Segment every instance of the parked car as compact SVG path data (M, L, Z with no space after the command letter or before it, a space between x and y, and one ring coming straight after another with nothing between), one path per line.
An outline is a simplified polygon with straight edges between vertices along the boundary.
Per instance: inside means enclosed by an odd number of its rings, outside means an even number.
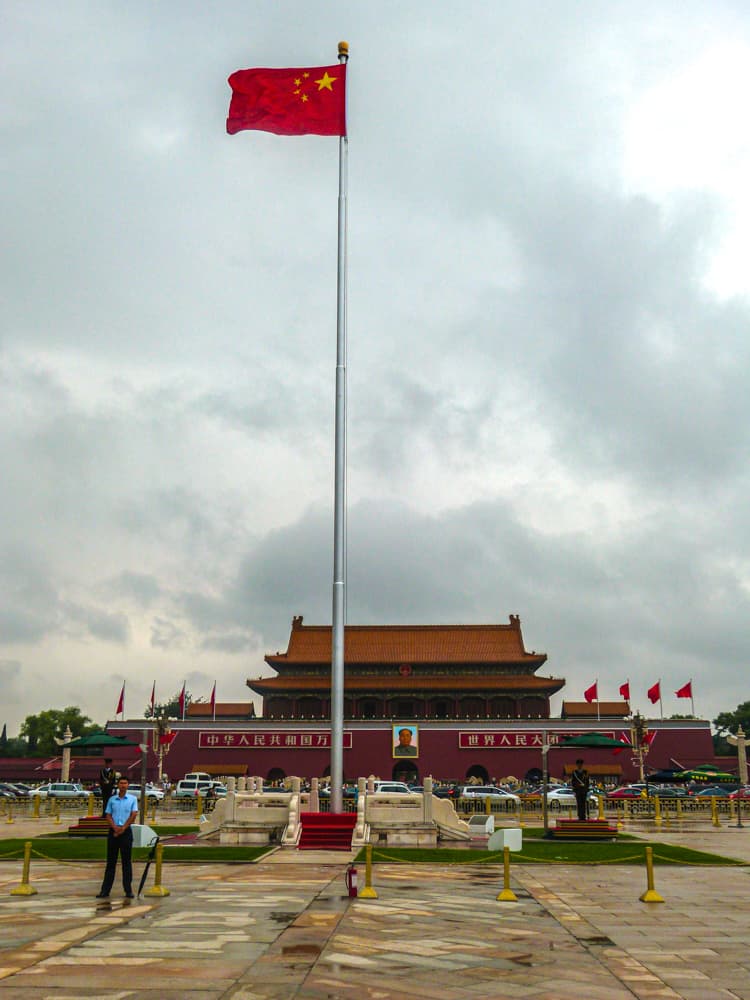
M342 797L345 799L352 799L356 800L358 797L358 785L347 784L342 786ZM330 798L331 794L330 786L319 788L319 797L326 798ZM264 788L264 791L271 791L273 792L284 791L284 789L272 788Z
M30 797L31 791L31 787L22 783L12 782L8 784L10 784L12 788L16 790L17 796L20 798L26 798Z
M731 793L730 794L729 798L733 800L741 799L743 802L750 799L750 786L745 786Z
M653 797L666 798L680 798L687 797L688 793L684 787L651 785L649 788L649 795Z
M41 798L50 798L73 799L85 797L87 794L82 785L77 783L57 782L53 782L42 785L37 788L32 790L32 795L37 795Z
M410 791L409 787L406 783L398 781L375 781L374 786L374 791L377 793L400 794L404 793L409 795Z
M164 799L164 792L154 786L147 784L146 787L146 798L150 801L160 801ZM133 795L138 799L140 799L142 794L142 790L140 785L132 785L128 787L128 792Z
M621 786L612 790L607 793L607 799L636 799L645 797L645 787L625 786Z
M439 798L446 798L455 799L458 795L458 787L452 784L442 785L433 786L433 795Z
M708 786L694 793L694 797L717 797L728 798L731 794L731 790L717 786Z
M576 804L575 794L572 788L568 787L558 787L547 792L547 801L548 807L552 809L569 808L575 808ZM594 792L590 792L588 796L588 802L593 805L598 805L598 797Z
M459 798L472 799L479 799L483 800L487 798L496 801L501 801L507 804L519 804L520 800L519 796L502 789L495 786L477 785L469 785L460 787Z
M29 789L25 786L12 782L2 782L0 785L0 797L18 799L27 798L29 795Z
M174 793L175 798L194 798L199 794L204 797L210 788L213 788L217 796L223 796L227 794L226 786L215 780L199 780L190 778L179 781L176 786Z

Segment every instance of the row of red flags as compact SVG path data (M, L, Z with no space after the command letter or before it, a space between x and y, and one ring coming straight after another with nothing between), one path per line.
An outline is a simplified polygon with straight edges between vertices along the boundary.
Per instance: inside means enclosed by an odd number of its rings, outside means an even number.
M659 681L647 690L647 695L652 704L655 704L661 700L661 681ZM593 682L595 683L584 691L584 698L589 703L598 701L598 682ZM692 684L691 680L674 692L676 697L681 698L693 698ZM628 681L621 685L619 689L619 693L622 698L629 702L631 697L630 690L630 682Z
M180 718L185 719L186 703L186 682L184 682L178 698L178 709ZM115 715L124 715L125 703L125 682L123 682L116 709ZM216 682L214 682L209 702L212 715L215 715L216 701ZM152 686L150 702L151 715L153 718L155 711L155 680Z

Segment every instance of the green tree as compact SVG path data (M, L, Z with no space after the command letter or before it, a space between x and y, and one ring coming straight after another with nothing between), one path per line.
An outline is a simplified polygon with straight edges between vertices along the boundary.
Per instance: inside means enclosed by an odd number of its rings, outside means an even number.
M725 738L727 733L736 734L737 729L741 726L745 733L750 735L750 700L739 705L734 712L722 712L712 721L717 733L713 737L715 752L720 755L736 755L736 749L729 744Z
M181 692L180 688L168 701L161 703L155 703L153 713L150 704L144 709L144 718L172 718L177 719L181 718L179 703ZM190 692L186 688L185 697L185 710L193 702L202 702L202 698L194 699Z
M3 755L9 758L16 758L28 756L28 745L26 741L20 737L15 737L7 740L6 748Z
M81 710L76 706L69 706L62 710L54 709L45 710L35 715L28 715L20 728L19 735L26 740L29 756L50 756L59 753L59 747L54 738L62 738L68 726L74 738L102 730L100 726L92 723L90 717L81 715Z

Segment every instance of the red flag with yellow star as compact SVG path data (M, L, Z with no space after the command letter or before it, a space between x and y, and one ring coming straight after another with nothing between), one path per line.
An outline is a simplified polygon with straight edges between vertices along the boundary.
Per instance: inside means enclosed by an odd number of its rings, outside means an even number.
M346 136L345 98L346 64L339 63L331 66L312 68L278 69L259 68L236 71L228 79L232 92L227 123L227 133L234 134L243 130L262 130L281 135L298 135L309 134Z

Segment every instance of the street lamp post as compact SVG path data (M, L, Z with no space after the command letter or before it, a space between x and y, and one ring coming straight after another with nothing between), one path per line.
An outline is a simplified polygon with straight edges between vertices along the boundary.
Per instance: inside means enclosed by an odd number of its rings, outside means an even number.
M647 740L648 734L648 729L646 721L640 713L636 711L632 718L630 729L631 744L635 755L633 763L637 765L639 769L639 779L641 783L645 783L645 765L644 760L649 750L649 745Z
M155 724L152 734L153 746L154 751L157 756L158 768L158 780L161 785L163 782L163 765L164 757L168 754L171 747L171 742L172 732L165 717L156 717Z

